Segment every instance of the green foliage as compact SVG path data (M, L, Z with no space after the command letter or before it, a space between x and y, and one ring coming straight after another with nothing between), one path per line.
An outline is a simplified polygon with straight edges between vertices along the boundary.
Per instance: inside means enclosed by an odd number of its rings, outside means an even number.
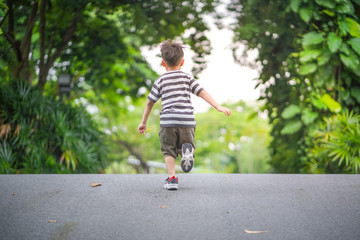
M313 131L315 142L314 146L309 154L310 160L304 168L305 171L314 173L319 172L325 173L330 172L359 173L360 169L360 115L352 113L347 112L343 113L340 113L326 119L322 124L320 130ZM336 165L332 164L333 162L338 164Z
M319 113L311 111L310 109L305 109L302 114L301 119L303 123L307 126L313 123L319 115Z
M84 108L63 103L52 96L43 96L41 91L23 82L9 84L1 83L0 96L0 173L74 173L101 172L106 162L106 151L105 147L102 143L102 134L96 128L91 118Z
M304 34L302 41L302 45L304 49L311 48L311 46L317 45L323 42L324 39L321 33L318 33L314 31Z
M231 116L227 117L213 109L208 112L196 114L197 125L196 132L196 160L197 166L201 172L232 173L265 173L270 171L268 146L271 139L269 135L270 128L265 119L260 118L253 107L248 106L243 102L226 106L233 110Z
M302 125L302 122L298 120L293 120L288 122L287 122L283 128L282 127L281 134L283 135L288 134L292 134L297 132L301 129Z
M13 153L11 147L5 142L2 143L0 150L0 173L11 173L11 167L15 161L16 159L16 154Z
M341 105L332 98L328 94L324 94L321 98L321 99L323 102L331 112L339 112L341 109Z
M273 126L271 134L273 141L270 146L272 155L271 162L276 171L283 172L302 172L308 164L315 161L309 154L310 150L315 148L312 138L312 131L320 128L322 124L322 117L330 118L341 111L348 109L360 113L360 80L360 56L359 52L360 34L360 26L359 22L360 6L358 1L348 0L341 1L325 0L291 0L288 5L279 0L255 1L241 1L233 1L227 8L236 15L237 21L231 26L235 33L234 41L242 42L248 46L243 55L238 55L236 46L233 54L238 61L243 57L248 49L258 49L259 53L257 60L257 64L262 66L258 87L263 89L261 98L266 100L265 109L269 112L270 122Z
M334 32L330 32L328 36L328 40L327 42L329 49L332 53L334 53L338 50L342 43L342 38L337 36L336 35Z
M351 46L356 52L356 53L360 55L360 39L358 38L353 38L349 40L349 43Z
M147 78L152 71L143 58L139 49L143 46L151 46L169 38L180 38L195 51L196 64L193 71L195 75L206 67L205 56L209 54L211 49L210 43L204 33L208 29L202 17L214 13L215 6L219 4L217 0L183 1L150 1L144 0L134 1L130 0L116 1L107 0L103 1L68 1L56 0L26 1L8 1L8 10L6 16L1 16L1 29L5 34L0 38L1 44L0 50L4 64L0 63L0 77L7 78L10 74L15 80L22 78L33 84L37 84L40 88L44 88L50 78L56 81L56 76L63 71L73 73L75 84L80 77L84 77L88 85L103 91L120 89L125 93L135 97L139 88L148 87ZM186 37L182 37L185 31L190 29Z
M284 119L288 119L292 118L296 115L302 112L301 111L301 110L299 106L295 105L290 105L284 109L281 115Z

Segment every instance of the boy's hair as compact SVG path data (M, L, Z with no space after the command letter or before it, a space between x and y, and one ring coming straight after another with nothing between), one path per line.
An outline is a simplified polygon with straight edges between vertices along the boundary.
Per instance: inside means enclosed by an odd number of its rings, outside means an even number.
M164 41L160 44L161 54L162 58L169 67L171 67L178 66L183 58L184 56L183 47L181 44L173 42L171 39Z

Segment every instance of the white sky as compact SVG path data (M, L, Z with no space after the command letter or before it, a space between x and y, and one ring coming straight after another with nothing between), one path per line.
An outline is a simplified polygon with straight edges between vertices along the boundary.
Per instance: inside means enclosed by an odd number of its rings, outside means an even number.
M255 89L256 81L252 80L259 76L258 71L235 63L232 55L232 51L229 47L232 42L232 31L225 29L220 30L209 20L210 31L208 31L206 35L210 39L212 47L211 55L206 58L208 61L207 68L200 73L198 81L214 98L217 102L222 103L228 102L230 103L241 100L254 102L259 97L260 93L259 89ZM160 52L159 46L150 49L142 48L143 55L147 60L155 71L159 74L165 73L165 68L161 66L161 57L156 57ZM207 111L210 107L203 99L193 96L192 101L196 112L202 112ZM185 58L185 62L182 70L191 74L193 52L188 48L184 49ZM257 53L253 52L250 56L252 60L255 58Z

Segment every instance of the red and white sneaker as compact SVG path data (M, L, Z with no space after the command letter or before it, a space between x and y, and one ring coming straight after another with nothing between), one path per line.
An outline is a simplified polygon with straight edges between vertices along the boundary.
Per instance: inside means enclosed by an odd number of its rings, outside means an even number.
M168 190L177 190L178 188L178 178L177 178L174 176L170 178L169 177L165 180L164 187L165 188Z

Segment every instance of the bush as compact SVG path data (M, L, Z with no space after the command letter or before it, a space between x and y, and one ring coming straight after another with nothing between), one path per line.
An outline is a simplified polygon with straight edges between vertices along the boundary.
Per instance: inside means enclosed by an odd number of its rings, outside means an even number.
M347 112L337 114L330 117L325 120L319 131L316 131L314 137L315 143L310 153L311 158L307 165L307 171L311 173L360 173L360 115L345 111ZM333 163L336 163L335 167Z
M14 83L0 83L0 173L96 173L102 171L106 155L106 150L102 140L103 138L102 134L92 120L90 115L82 106L72 106L56 99L55 96L43 96L42 92L36 88L24 82L18 82Z

